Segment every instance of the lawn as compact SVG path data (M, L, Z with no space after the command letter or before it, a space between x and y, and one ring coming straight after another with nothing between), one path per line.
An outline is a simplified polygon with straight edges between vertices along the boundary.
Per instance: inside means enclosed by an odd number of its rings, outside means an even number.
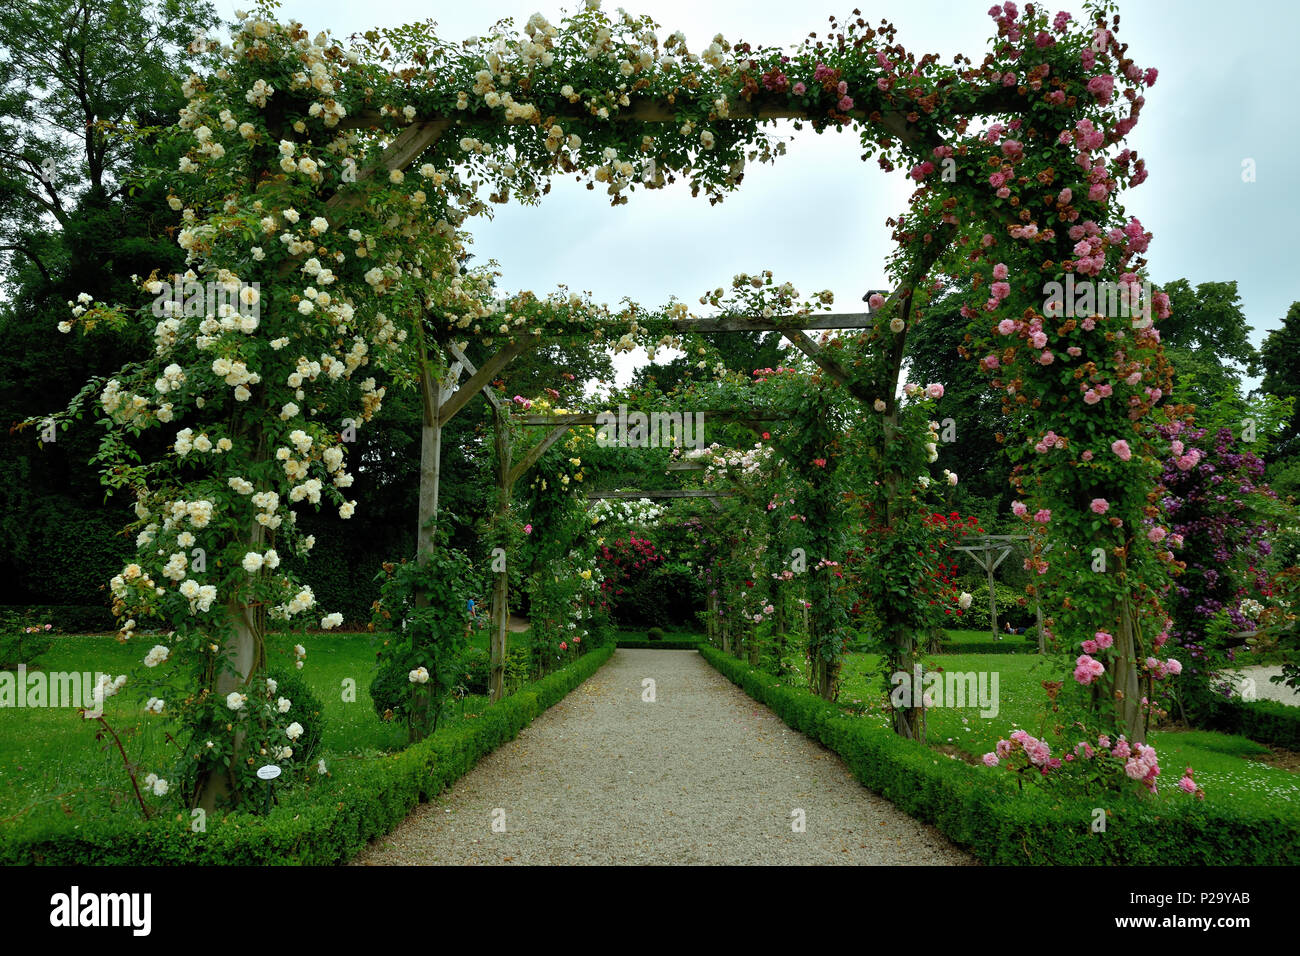
M102 724L83 719L71 708L5 708L0 708L0 826L34 806L55 802L69 811L121 808L133 801L121 757L111 739L96 740ZM369 693L375 659L372 635L364 633L312 634L303 642L309 653L303 675L324 704L326 723L321 749L328 765L338 759L373 756L405 747L406 728L398 723L385 723L376 715ZM38 662L41 670L133 674L152 642L148 635L142 635L123 645L111 636L59 636ZM145 767L142 773L163 770L172 763L171 746L159 729L161 721L146 718L129 682L121 693L105 702L105 718L120 737L129 758ZM271 635L267 640L270 665L291 664L296 637ZM449 724L472 717L486 705L486 697L469 696L450 705ZM472 643L486 651L490 635L485 628L472 634ZM527 646L529 633L510 634L510 648ZM355 681L355 700L346 702L343 691L346 681Z
M1018 727L1040 737L1046 732L1047 698L1041 684L1044 680L1060 680L1060 674L1049 658L1027 655L938 654L927 661L927 670L998 673L998 716L983 718L977 705L960 708L935 707L926 712L930 744L950 745L975 759L994 749L996 742ZM1266 807L1287 816L1300 817L1300 777L1294 772L1265 764L1254 758L1269 756L1268 748L1242 737L1212 732L1168 730L1154 733L1149 741L1160 755L1163 776L1171 787L1186 766L1194 767L1196 780L1206 791L1208 801L1225 808ZM862 718L886 723L879 681L872 681L881 661L877 655L852 653L845 658L841 703L867 705Z

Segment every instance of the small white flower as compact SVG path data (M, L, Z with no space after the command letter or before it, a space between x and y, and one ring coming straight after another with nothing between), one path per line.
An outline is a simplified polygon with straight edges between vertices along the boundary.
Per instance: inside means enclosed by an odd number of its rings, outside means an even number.
M226 706L233 711L237 711L243 708L247 700L246 696L237 692L231 692L226 699Z
M286 736L295 741L301 737L304 731L304 729L301 724L297 722L293 722L286 729Z

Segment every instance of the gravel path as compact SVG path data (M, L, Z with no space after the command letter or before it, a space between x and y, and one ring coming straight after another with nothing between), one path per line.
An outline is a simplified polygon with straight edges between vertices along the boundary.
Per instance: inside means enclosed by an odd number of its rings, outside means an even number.
M356 865L432 864L972 864L974 860L931 827L921 824L859 785L836 754L790 728L714 670L696 652L622 649L597 673L431 803L419 806L394 832L375 841L354 860ZM642 701L644 678L655 680L655 703ZM793 832L794 809L806 814L806 832ZM504 822L504 832L493 831L494 815Z
M1237 688L1236 696L1241 696L1242 682L1251 678L1255 683L1254 691L1255 699L1276 701L1290 705L1300 705L1300 692L1280 683L1271 683L1270 678L1276 675L1281 675L1281 666L1253 665L1228 674Z

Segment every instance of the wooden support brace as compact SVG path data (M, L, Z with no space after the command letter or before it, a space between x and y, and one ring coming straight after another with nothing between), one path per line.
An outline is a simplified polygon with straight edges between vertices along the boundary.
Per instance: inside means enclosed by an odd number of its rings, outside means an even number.
M456 360L465 367L471 376L476 375L478 370L459 347L454 343L449 343L447 347ZM507 406L496 394L489 383L481 389L483 395L498 411L507 412Z
M441 404L439 412L439 424L445 425L479 392L514 358L539 344L537 336L526 339L515 339L492 356L485 365L472 375L461 388L451 395Z
M531 448L521 461L512 469L509 475L509 481L512 486L517 481L539 461L543 454L568 432L569 426L563 425L555 428L544 437L541 441Z

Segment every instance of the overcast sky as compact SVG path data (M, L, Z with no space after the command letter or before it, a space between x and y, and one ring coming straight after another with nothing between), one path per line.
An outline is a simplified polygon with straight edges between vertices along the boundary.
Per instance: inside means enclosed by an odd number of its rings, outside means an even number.
M1154 233L1149 258L1156 283L1187 277L1192 283L1236 280L1256 344L1300 295L1292 244L1300 196L1294 165L1300 152L1294 45L1300 33L1300 5L1284 0L1228 5L1200 0L1128 0L1120 3L1120 38L1140 66L1161 72L1128 144L1146 158L1151 177L1124 197L1126 208ZM704 290L726 284L734 273L768 268L806 293L829 287L836 295L836 311L859 311L862 292L885 286L884 261L891 247L885 218L904 210L909 190L902 171L888 175L860 157L855 134L792 133L788 155L772 166L750 166L741 188L716 207L680 188L634 192L627 205L611 208L602 190L589 191L572 180L558 180L540 207L498 206L493 220L473 223L476 255L501 263L503 289L545 292L562 283L614 304L625 296L652 306L674 295L694 305ZM456 40L487 32L495 20L512 16L520 26L536 11L554 22L577 5L546 0L492 0L486 3L437 0L284 0L280 16L299 19L312 33L325 28L342 37L371 27L434 19L442 36ZM681 28L697 53L719 31L729 40L793 46L811 30L824 31L830 14L847 15L854 3L718 0L629 0L624 6L634 14L649 13L668 32ZM986 12L992 0L859 3L872 23L886 17L899 26L899 41L914 53L983 55L994 24ZM1243 183L1242 163L1254 159L1256 180ZM220 12L229 19L239 4L218 0ZM1052 6L1082 16L1081 4Z

